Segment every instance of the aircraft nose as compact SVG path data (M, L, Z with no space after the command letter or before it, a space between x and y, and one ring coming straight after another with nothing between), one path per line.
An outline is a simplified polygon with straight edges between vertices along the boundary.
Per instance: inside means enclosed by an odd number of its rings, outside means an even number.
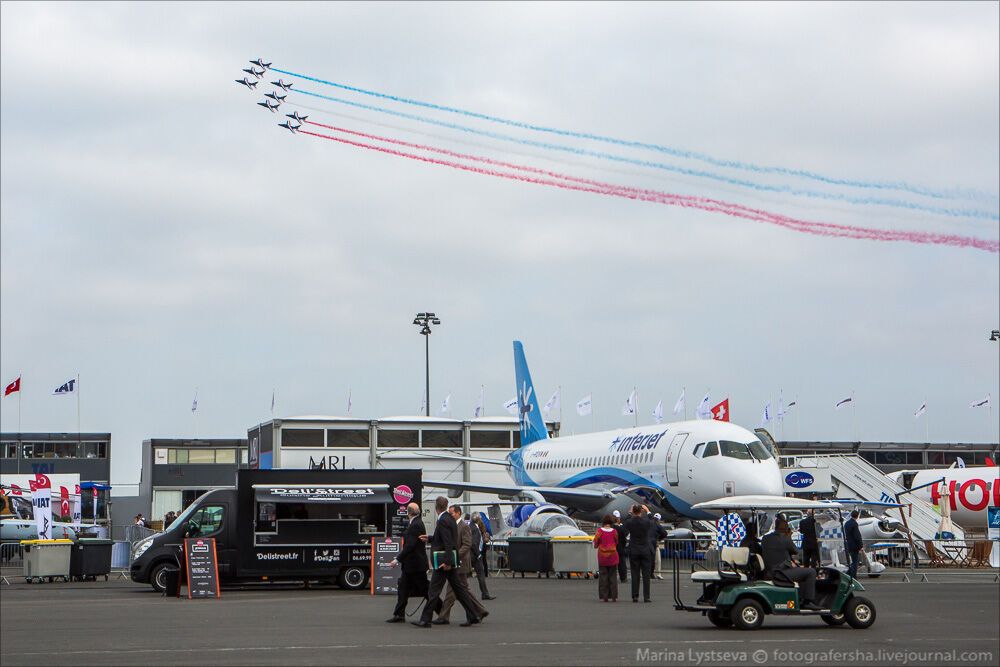
M761 495L780 496L784 493L780 469L774 462L764 462L758 465L766 465L766 469L756 471L746 482L747 491L741 491L738 487L736 493L739 495Z

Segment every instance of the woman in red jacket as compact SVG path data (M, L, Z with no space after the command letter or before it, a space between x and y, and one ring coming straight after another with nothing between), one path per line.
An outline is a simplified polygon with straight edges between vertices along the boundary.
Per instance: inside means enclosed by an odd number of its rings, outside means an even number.
M599 579L599 597L606 602L610 600L616 602L618 597L618 585L617 570L619 559L617 547L619 536L614 527L614 518L610 515L605 515L602 520L602 526L597 530L593 542L594 546L598 551Z

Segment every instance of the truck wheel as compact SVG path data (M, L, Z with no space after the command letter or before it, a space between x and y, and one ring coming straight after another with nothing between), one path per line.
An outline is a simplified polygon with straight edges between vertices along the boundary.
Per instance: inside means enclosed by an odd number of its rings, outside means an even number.
M846 603L844 611L848 623L855 629L865 629L871 626L875 622L876 616L876 612L874 604L866 598L862 597L853 597Z
M363 588L367 582L368 573L364 568L352 566L342 570L338 579L339 586L347 590L359 590Z
M711 610L707 612L708 620L715 626L721 628L728 628L733 626L732 617L717 610Z
M764 616L764 610L760 603L750 598L745 598L741 600L732 608L730 616L735 627L741 630L754 630L759 628L763 624Z
M822 620L826 623L831 626L839 626L844 624L847 620L844 614L840 613L841 614L825 614L821 615Z
M170 566L168 563L160 563L153 567L150 576L150 583L155 592L162 594L166 588L166 575L167 571Z

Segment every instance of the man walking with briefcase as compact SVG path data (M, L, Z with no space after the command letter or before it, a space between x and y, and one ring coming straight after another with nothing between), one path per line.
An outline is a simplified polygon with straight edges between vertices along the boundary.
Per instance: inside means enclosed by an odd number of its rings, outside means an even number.
M480 617L476 614L467 586L463 586L458 578L456 568L457 562L457 541L458 529L456 520L448 511L448 500L440 495L435 502L435 509L438 514L434 533L430 541L431 545L433 571L429 587L428 602L425 606L419 621L411 624L423 628L432 628L431 620L433 613L442 607L440 595L446 582L452 587L459 602L466 611L467 619L461 626L466 627L479 623Z

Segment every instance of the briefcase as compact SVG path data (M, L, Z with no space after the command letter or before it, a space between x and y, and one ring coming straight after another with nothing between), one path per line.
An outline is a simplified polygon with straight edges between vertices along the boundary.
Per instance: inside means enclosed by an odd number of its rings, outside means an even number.
M432 567L437 570L443 563L454 567L458 567L458 555L457 550L432 551Z

